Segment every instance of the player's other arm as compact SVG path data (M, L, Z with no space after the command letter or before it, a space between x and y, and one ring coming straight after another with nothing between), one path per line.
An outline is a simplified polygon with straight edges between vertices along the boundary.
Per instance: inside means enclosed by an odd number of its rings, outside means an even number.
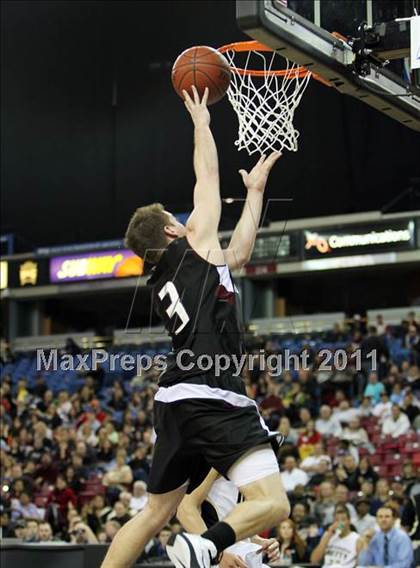
M206 89L201 102L196 87L192 86L193 100L184 90L185 105L191 116L194 126L194 168L196 179L194 191L194 209L187 223L187 234L188 240L197 252L214 262L219 263L221 250L217 234L221 213L221 205L218 157L216 145L210 127L210 115L207 107L208 89ZM210 258L216 254L217 258Z
M264 192L270 171L274 164L281 154L277 152L273 152L269 157L262 156L252 170L248 173L244 170L239 170L245 186L247 190L247 197L243 209L241 217L232 235L228 248L224 252L227 263L231 269L236 269L241 267L249 261L254 247L256 235L258 230L262 212Z

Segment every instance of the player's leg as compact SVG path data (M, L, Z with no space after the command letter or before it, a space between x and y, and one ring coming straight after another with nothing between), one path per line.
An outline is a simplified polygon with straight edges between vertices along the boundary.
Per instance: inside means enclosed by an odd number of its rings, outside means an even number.
M275 442L280 435L269 431L262 419L255 403L244 394L243 381L235 376L217 377L213 382L212 377L206 377L209 398L183 400L179 408L183 414L178 421L188 442L188 449L194 455L202 455L210 466L232 481L238 488L243 489L249 502L239 510L234 509L229 516L232 523L221 521L200 536L185 534L177 535L168 542L167 551L170 558L178 568L192 567L209 568L211 563L217 559L218 554L239 540L276 525L289 515L290 507L282 485L276 456L270 444ZM189 380L189 390L200 389L193 382L196 378Z
M172 491L162 494L150 494L146 507L120 529L114 538L101 567L102 568L130 568L140 555L148 541L164 526L167 524L174 514L185 493L186 485Z
M253 536L263 530L273 528L290 515L290 504L283 486L276 456L269 444L249 450L228 469L227 476L238 488L245 499L234 508L221 523L217 524L201 535L213 542L219 552L234 542L228 543L228 539L236 541Z
M235 533L236 539L239 540L250 537L264 530L278 525L290 515L290 505L282 484L281 478L279 473L275 473L265 478L251 483L240 488L245 500L237 505L233 511L223 521L230 525Z
M174 515L179 504L185 494L190 479L194 471L193 464L182 455L182 438L178 431L176 418L173 417L171 405L155 403L154 411L155 417L155 427L158 434L154 449L153 458L148 485L150 495L146 508L122 527L115 536L101 568L129 568L139 556L147 543Z
M177 536L171 540L167 548L168 554L177 568L185 566L197 565L201 568L209 568L211 561L214 561L218 554L239 540L253 536L263 530L274 527L290 515L290 505L281 480L277 459L275 453L269 445L252 449L247 452L230 467L227 475L240 490L246 501L238 504L224 520L214 525L200 536L186 534Z

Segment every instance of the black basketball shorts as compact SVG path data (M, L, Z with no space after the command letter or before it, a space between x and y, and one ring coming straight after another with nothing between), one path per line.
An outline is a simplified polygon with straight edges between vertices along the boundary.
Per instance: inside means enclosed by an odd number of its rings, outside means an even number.
M187 484L190 492L202 482L212 467L225 476L232 465L244 454L254 447L271 442L275 448L279 435L268 430L259 413L255 402L246 396L242 379L235 376L221 382L219 377L217 383L205 374L168 387L161 386L155 396L154 409L154 424L157 435L148 489L151 493L162 494Z

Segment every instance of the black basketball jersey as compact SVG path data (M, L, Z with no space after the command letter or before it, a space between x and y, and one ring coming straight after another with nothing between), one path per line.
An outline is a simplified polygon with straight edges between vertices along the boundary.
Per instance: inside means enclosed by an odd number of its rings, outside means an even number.
M207 355L214 360L214 355L240 356L242 352L242 337L238 306L237 293L228 266L224 265L219 266L208 263L192 249L186 238L178 238L168 245L147 283L153 288L151 298L153 307L159 316L164 320L165 326L172 339L173 350L168 356L166 369L160 377L160 384L175 384L190 376L198 375L206 371L199 367L197 359L202 355ZM179 368L177 357L182 361L182 365L192 367L187 370Z

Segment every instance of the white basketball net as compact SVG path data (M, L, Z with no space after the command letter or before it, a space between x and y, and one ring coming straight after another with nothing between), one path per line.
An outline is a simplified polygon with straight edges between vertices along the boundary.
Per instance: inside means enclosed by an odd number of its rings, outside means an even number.
M256 63L263 72L260 76L244 75L237 71L238 67L234 60L239 55L233 50L227 50L224 54L232 68L232 76L230 85L227 92L229 100L238 118L239 124L238 138L235 142L238 151L244 149L251 155L257 152L262 154L271 151L280 151L284 149L291 151L297 151L299 133L293 125L294 113L310 80L311 73L301 74L297 65L285 59L287 64L284 75L275 75L270 73L277 56L275 52L268 52L251 51L247 52L245 64L240 67L245 70Z

